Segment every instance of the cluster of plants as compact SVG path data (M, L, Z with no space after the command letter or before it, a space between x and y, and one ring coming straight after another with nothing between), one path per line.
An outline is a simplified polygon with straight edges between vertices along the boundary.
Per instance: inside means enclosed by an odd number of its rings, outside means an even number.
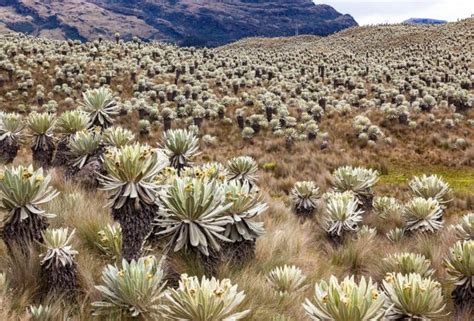
M351 239L361 239L370 243L377 234L377 228L362 224L364 217L372 213L383 221L393 218L400 220L402 226L388 232L386 237L392 242L397 243L410 238L440 232L444 226L443 216L451 199L451 188L443 179L435 175L414 177L409 183L411 194L410 199L404 204L395 198L390 196L374 197L373 188L378 179L378 171L357 167L344 166L334 170L331 190L323 194L313 181L297 182L292 190L292 196L295 214L303 219L314 219L321 223L328 237L337 246L347 246ZM357 283L353 276L340 281L333 275L329 282L323 281L316 283L314 299L305 301L304 307L308 315L315 320L363 320L434 319L447 318L445 298L440 284L437 280L430 260L423 255L411 252L392 253L382 259L380 266L381 275L385 275L381 285L363 277ZM472 277L474 270L472 229L473 221L473 213L464 215L459 224L448 227L456 231L456 239L446 255L444 266L447 274L446 278L454 288L451 295L457 310L472 313L473 291ZM269 278L275 288L281 292L288 287L295 292L304 285L305 277L298 268L285 266L271 272Z
M411 191L410 199L404 204L399 200L391 196L374 197L373 189L379 178L379 173L375 170L360 167L344 166L336 169L332 176L332 188L323 195L313 181L302 181L295 184L291 192L296 215L305 218L312 218L319 207L324 209L324 225L328 234L336 238L341 238L345 232L355 232L359 230L364 215L373 211L382 221L391 218L400 218L403 222L402 228L397 228L386 235L390 238L395 233L403 234L407 233L428 232L433 233L443 228L443 215L450 201L452 192L450 186L440 177L436 175L429 175L416 176L408 183Z
M251 311L242 307L245 296L229 279L219 280L214 277L199 277L181 274L179 280L173 280L173 268L165 265L178 253L201 263L207 274L214 274L219 263L233 261L233 266L247 262L255 255L255 240L264 233L262 222L253 220L266 211L267 205L261 200L258 192L255 161L249 157L235 157L225 165L219 163L189 164L198 151L189 143L186 160L171 167L172 159L184 150L172 148L183 145L181 141L177 144L165 145L165 151L136 143L108 148L102 157L106 174L99 176L100 187L110 195L109 207L117 225L108 225L97 233L96 249L115 262L104 267L101 283L95 287L100 294L100 300L92 302L92 314L98 317L180 320L237 320L245 318ZM358 281L352 276L339 281L335 276L315 283L314 296L303 304L306 314L313 320L351 320L411 318L430 319L442 318L448 315L441 285L436 279L430 260L419 254L405 252L391 254L382 260L381 271L385 276L381 285L364 276ZM442 228L437 208L444 210L449 202L449 186L437 176L415 177L409 184L414 196L404 207L388 196L373 200L373 188L378 178L377 171L356 167L345 166L334 171L332 189L322 196L313 181L298 182L292 191L296 214L310 220L320 201L324 200L323 226L328 236L341 246L345 236L364 231L364 237L373 232L359 225L365 212L373 210L383 218L400 210L406 219L406 232L433 233ZM54 215L45 213L44 207L60 194L51 185L51 177L41 169L19 166L4 169L0 177L1 206L8 211L3 238L12 257L17 249L29 257L38 243L42 293L74 301L80 290L76 258L78 253L74 248L74 232L66 228L48 228L49 221L54 220ZM444 264L449 282L453 285L452 299L459 310L471 309L474 267L473 214L467 214L458 224L451 227L459 240L454 243L447 254ZM282 298L293 296L306 290L309 284L303 271L297 267L286 265L272 269L266 277L269 286ZM29 313L34 318L53 316L50 306L30 306ZM192 143L196 138L180 131L168 131L166 135L175 135ZM144 253L150 251L149 246L157 247L166 254L160 259ZM4 297L8 297L8 279L1 273ZM414 214L429 213L420 217ZM178 281L177 287L170 285Z
M76 133L70 140L82 148L89 146L89 139L98 142L96 147L104 150L101 156L95 159L104 172L95 172L98 188L109 193L111 215L118 225L108 225L97 233L97 249L111 259L122 263L106 266L102 277L104 285L96 286L103 296L103 301L94 302L94 314L151 318L163 317L170 320L220 320L228 318L236 320L245 316L249 311L236 312L245 296L227 280L181 276L178 289L166 288L165 284L176 271L169 271L166 278L163 266L152 256L145 256L153 244L164 254L162 261L169 262L176 255L182 255L201 263L206 274L214 274L218 265L229 260L235 264L243 264L255 255L255 242L264 232L263 224L255 219L266 211L267 206L260 197L256 174L257 164L250 156L231 158L226 165L215 162L196 165L191 162L198 152L198 138L191 132L184 130L170 130L165 133L162 148L153 148L145 144L133 143L129 137L121 143L123 131L119 126L112 131L106 129L101 133L94 128ZM37 244L41 245L40 261L44 295L60 295L73 299L80 289L75 257L78 253L73 246L74 231L63 228L56 229L48 228L49 223L56 215L47 213L44 207L60 194L51 184L51 176L42 169L21 166L5 167L0 176L0 204L7 212L2 235L12 257L18 248L29 256ZM88 160L75 155L73 166L85 167ZM48 313L39 309L31 309L38 313ZM97 151L91 151L86 155L96 155ZM201 311L203 303L207 309Z
M457 50L466 44L465 34L470 27L467 22L439 27L450 37L422 38L403 47L397 43L406 35L433 31L428 27L390 26L358 29L362 36L353 38L351 29L315 42L309 50L295 41L295 45L287 44L281 50L233 45L215 49L181 48L160 43L144 43L137 39L130 42L104 40L88 43L74 41L58 42L15 35L3 36L0 45L0 57L2 104L13 105L12 111L22 114L33 112L55 114L80 107L90 115L90 126L108 127L114 118L131 119L141 135L148 135L158 128L190 127L200 131L206 123L227 126L235 124L245 141L269 133L285 139L289 149L299 140L319 141L325 149L329 141L339 139L332 136L332 128L324 125L328 119L336 117L346 118L353 123L356 138L362 146L372 146L383 138L390 145L398 128L413 130L438 126L453 132L452 139L463 139L452 146L465 149L472 143L465 137L456 137L456 128L472 121L469 114L474 102L471 67L472 55L469 51ZM28 126L35 136L34 149L46 153L52 149L50 137L54 120L43 114ZM0 123L0 142L5 140L5 152L13 154L22 128L12 115ZM380 35L393 39L394 46L380 46ZM423 51L424 60L419 58L419 52ZM98 91L93 95L87 94L92 90Z
M416 175L398 187L380 183L384 169L340 164L363 164L369 155L391 155L433 159L438 151L449 164L471 164L474 94L471 45L465 35L473 29L471 19L439 27L395 25L353 28L323 39L285 41L269 48L244 41L219 48L182 48L158 42L129 41L100 39L94 42L54 41L19 35L0 35L0 219L0 319L58 320L62 319L231 321L238 320L447 320L471 316L474 310L474 214L458 211L472 208L472 193L459 194L442 175ZM94 201L101 205L88 213Z

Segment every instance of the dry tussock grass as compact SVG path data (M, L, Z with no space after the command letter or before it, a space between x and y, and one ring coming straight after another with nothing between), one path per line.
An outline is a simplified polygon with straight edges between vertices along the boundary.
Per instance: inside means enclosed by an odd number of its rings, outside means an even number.
M278 314L283 315L289 320L301 320L305 318L301 305L305 297L312 297L314 282L332 276L343 277L349 274L372 277L376 281L381 282L380 259L391 253L409 251L422 254L431 261L437 278L442 281L444 293L452 312L452 305L449 298L452 287L446 281L443 260L455 239L452 231L447 228L433 236L411 236L394 245L384 236L390 229L404 225L401 217L392 217L383 221L373 213L365 214L363 223L376 228L378 234L374 240L347 238L342 246L335 246L327 237L321 227L322 210L321 205L314 218L303 223L294 215L288 193L297 180L315 180L323 192L330 188L330 174L335 167L345 164L375 163L383 170L388 164L384 161L375 160L370 156L374 151L353 149L338 153L333 149L321 152L318 147L307 143L297 143L293 153L286 152L281 141L272 139L256 139L250 144L235 139L217 149L203 146L197 161L213 160L222 162L237 154L254 156L261 168L266 163L276 163L274 170L260 169L260 186L264 199L269 205L268 211L262 216L267 233L258 240L255 260L241 267L221 265L218 276L232 279L247 295L244 305L253 311L247 320L270 320ZM99 297L94 285L99 283L102 268L109 262L98 251L95 245L97 231L113 221L105 205L108 197L101 191L87 191L71 182L64 181L61 170L53 170L53 184L62 194L48 205L48 211L58 216L50 221L53 227L65 226L76 229L76 241L74 246L79 252L77 258L81 288L78 301L72 311L78 320L88 320L91 312L90 303ZM32 261L19 257L9 258L4 247L0 246L0 270L8 271L8 277L15 286L15 295L7 297L9 308L0 312L3 320L18 320L25 316L25 311L29 305L38 303L38 255L33 255ZM266 275L273 267L291 263L301 268L307 277L308 287L302 293L281 297L273 292L266 280ZM393 195L404 201L410 199L407 185L381 183L375 188L376 195ZM445 216L447 226L456 222L473 205L461 197L451 204ZM190 257L182 257L173 262L177 271L200 275L203 271ZM68 310L55 301L52 306L59 320ZM15 163L28 163L28 152L22 151ZM152 250L160 256L161 244ZM160 138L155 138L148 143L156 143ZM359 157L350 156L358 152Z

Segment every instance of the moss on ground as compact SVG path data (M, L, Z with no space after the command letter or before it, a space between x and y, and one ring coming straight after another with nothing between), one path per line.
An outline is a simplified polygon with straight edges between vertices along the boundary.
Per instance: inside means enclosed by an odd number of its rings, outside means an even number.
M437 166L420 166L418 167L390 167L387 174L381 175L379 183L393 185L406 185L412 178L414 176L425 174L429 175L434 174L441 176L445 181L449 183L455 193L468 194L474 195L474 168L456 168Z

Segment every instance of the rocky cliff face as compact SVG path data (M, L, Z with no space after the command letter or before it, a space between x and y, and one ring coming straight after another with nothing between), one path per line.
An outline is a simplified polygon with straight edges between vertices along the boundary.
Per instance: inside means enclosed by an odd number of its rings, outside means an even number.
M341 14L328 5L316 5L310 0L159 0L27 0L0 0L0 30L10 30L56 38L70 38L84 40L92 40L99 37L112 38L116 31L121 33L122 37L128 39L134 36L149 40L155 39L174 42L182 45L215 46L225 44L246 37L260 36L271 37L301 34L327 35L358 24L351 16Z

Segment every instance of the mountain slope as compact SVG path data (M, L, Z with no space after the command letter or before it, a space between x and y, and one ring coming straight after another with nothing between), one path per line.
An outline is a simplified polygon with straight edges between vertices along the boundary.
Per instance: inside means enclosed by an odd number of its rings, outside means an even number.
M165 40L183 45L200 45L215 46L225 44L246 37L263 36L267 37L286 36L301 34L327 35L358 24L351 16L341 14L328 5L316 5L310 0L192 0L139 0L135 1L123 0L0 0L0 31L10 30L55 38L69 38L83 40L92 40L99 37L112 38L117 31L126 39L137 36L143 39Z
M406 20L402 23L415 24L432 24L436 25L441 24L445 24L448 22L444 20L433 19L429 18L411 18Z

